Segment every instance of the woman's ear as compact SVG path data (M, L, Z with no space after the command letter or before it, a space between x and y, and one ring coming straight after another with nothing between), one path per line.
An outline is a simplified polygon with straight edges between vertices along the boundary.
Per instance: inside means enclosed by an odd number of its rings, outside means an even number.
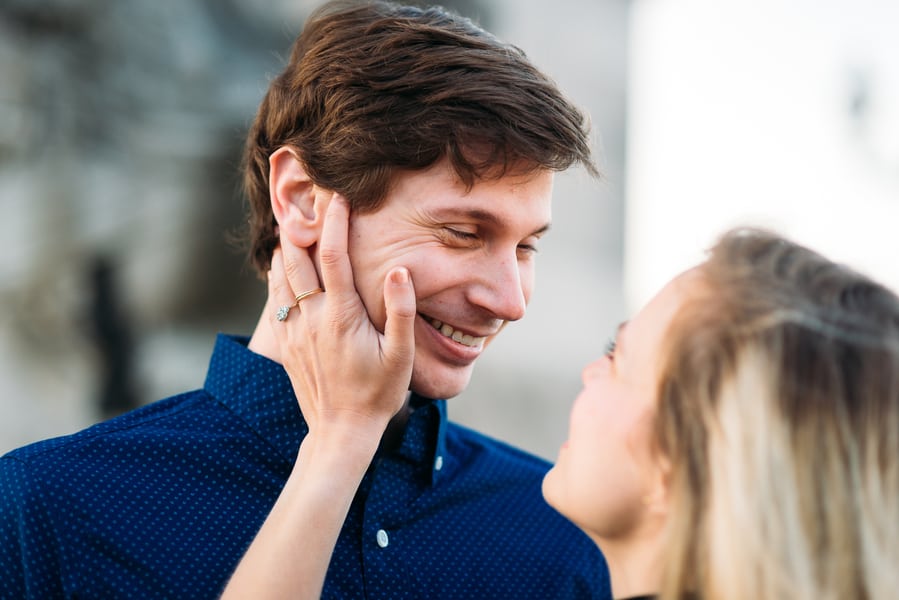
M327 202L331 195L313 183L306 172L304 164L293 149L283 146L269 157L269 176L270 198L274 217L278 224L282 236L295 246L305 248L311 247L318 242L320 235Z
M666 457L658 454L653 457L654 463L648 492L644 498L644 504L650 513L663 517L667 516L670 505L670 489L672 470L670 460Z

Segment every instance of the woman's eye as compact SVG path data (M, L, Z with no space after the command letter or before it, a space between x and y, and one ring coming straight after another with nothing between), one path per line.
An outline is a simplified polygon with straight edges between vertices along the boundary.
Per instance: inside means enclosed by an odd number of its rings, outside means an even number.
M614 358L616 347L616 338L610 338L607 342L605 348L605 356L611 359L615 359Z

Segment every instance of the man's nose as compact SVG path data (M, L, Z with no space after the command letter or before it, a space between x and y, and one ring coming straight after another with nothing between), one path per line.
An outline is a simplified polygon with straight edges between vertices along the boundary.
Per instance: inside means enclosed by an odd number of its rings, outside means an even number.
M481 272L480 283L474 289L471 295L471 301L494 314L496 318L507 321L515 321L520 319L526 314L527 300L517 257L511 258L505 257L494 260Z

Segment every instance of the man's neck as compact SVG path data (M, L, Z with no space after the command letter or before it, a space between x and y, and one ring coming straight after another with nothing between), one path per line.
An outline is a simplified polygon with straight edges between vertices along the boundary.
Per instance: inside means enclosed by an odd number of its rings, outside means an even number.
M273 325L270 316L277 310L269 299L266 303L261 314L254 331L248 343L248 349L256 353L266 357L282 365L279 345L272 329Z
M249 350L266 357L278 363L283 364L277 339L271 327L280 325L280 323L272 323L270 316L276 309L271 302L267 301L247 346ZM401 410L393 417L388 425L381 443L381 448L388 451L397 448L402 439L411 410L409 402L409 395L407 394L406 401Z

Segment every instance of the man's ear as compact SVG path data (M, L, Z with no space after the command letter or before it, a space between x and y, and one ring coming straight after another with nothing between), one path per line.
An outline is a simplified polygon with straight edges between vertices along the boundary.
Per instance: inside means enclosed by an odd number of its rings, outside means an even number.
M289 242L298 247L307 248L317 243L320 236L327 202L331 194L314 184L308 176L304 165L294 150L284 146L275 151L269 158L269 177L270 197L273 214L281 232Z

